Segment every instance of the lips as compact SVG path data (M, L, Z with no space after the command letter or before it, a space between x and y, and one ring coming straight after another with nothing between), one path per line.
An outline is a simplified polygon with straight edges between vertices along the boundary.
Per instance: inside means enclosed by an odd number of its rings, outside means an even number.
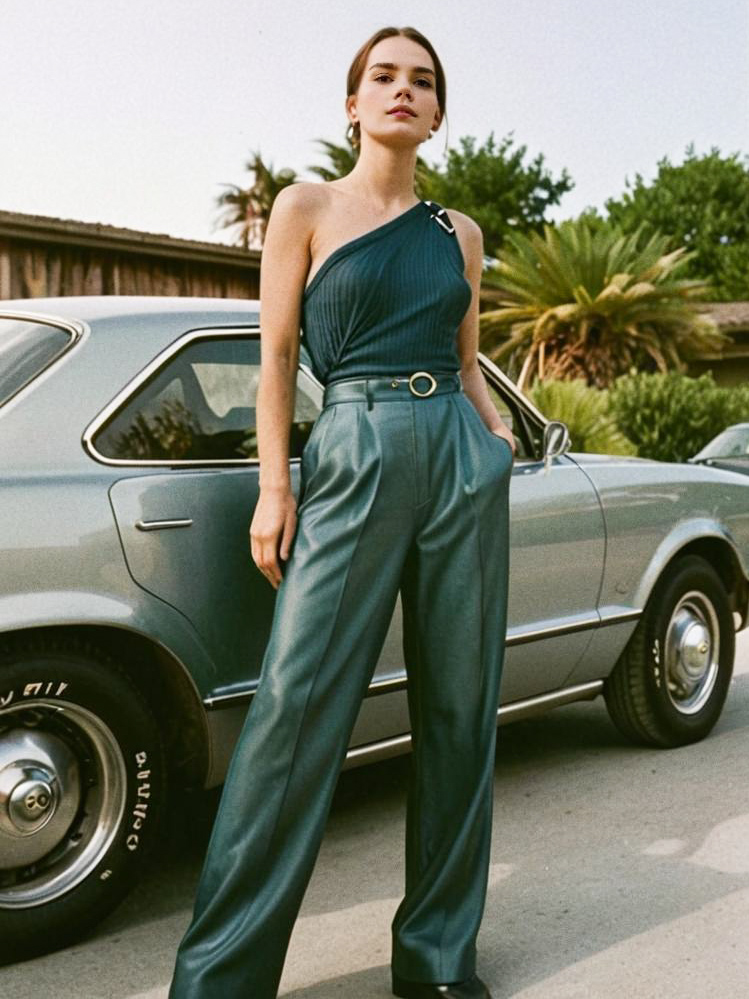
M415 117L415 112L409 107L405 105L398 105L388 111L388 114L392 114L398 112L403 112Z

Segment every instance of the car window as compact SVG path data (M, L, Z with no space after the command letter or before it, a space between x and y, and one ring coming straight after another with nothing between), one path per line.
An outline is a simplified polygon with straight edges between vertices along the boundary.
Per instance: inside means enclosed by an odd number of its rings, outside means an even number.
M0 406L4 403L35 377L66 349L72 339L72 333L56 326L4 318L0 318Z
M93 447L104 457L126 460L202 461L257 459L256 418L256 399L260 368L260 343L258 337L212 336L192 340L149 376L96 432L92 439ZM290 457L299 457L320 409L308 392L305 378L299 377L297 386L295 408L290 438Z
M744 457L749 456L749 428L733 427L727 429L719 434L698 453L697 457L701 458L714 457Z

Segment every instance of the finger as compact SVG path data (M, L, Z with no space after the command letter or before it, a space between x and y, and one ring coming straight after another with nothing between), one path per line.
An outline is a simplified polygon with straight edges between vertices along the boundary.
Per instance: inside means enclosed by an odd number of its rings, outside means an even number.
M272 585L277 588L280 582L281 575L274 544L269 541L264 548L264 555L265 559L264 563L267 575Z
M294 536L296 524L296 514L293 510L286 519L280 547L280 556L284 561L288 560L292 541Z

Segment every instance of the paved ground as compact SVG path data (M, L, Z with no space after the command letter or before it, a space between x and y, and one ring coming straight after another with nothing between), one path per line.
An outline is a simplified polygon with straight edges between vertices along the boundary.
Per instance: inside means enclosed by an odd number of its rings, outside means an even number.
M676 751L641 750L624 744L608 720L602 700L557 709L544 718L500 728L495 781L495 816L491 883L479 942L479 973L488 981L496 999L619 999L702 999L711 993L725 999L749 996L749 672L749 631L740 636L737 670L722 719L707 741ZM341 775L323 845L290 944L280 994L298 999L387 999L389 990L390 921L401 896L407 756ZM0 970L0 994L13 999L165 999L175 948L189 918L192 898L217 798L215 794L184 801L173 833L150 877L103 926L96 937L66 951Z

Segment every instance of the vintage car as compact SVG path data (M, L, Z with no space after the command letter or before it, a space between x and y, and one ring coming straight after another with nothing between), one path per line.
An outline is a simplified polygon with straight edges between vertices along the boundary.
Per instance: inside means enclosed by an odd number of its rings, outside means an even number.
M749 421L729 426L714 437L692 457L687 460L691 463L701 463L714 467L723 468L749 475Z
M249 527L258 492L255 404L260 362L259 302L250 300L94 296L0 302L0 950L11 961L70 942L95 925L136 884L167 808L167 792L180 787L209 788L220 784L255 689L277 592L250 558ZM724 469L570 452L566 426L546 419L484 355L479 358L495 405L512 428L518 448L512 474L509 618L498 722L507 722L601 694L622 736L655 747L675 747L706 737L721 713L733 670L735 631L746 627L749 601L749 478ZM346 768L409 751L410 733L400 599L351 737ZM323 400L302 335L290 447L292 484L299 489L300 456Z

